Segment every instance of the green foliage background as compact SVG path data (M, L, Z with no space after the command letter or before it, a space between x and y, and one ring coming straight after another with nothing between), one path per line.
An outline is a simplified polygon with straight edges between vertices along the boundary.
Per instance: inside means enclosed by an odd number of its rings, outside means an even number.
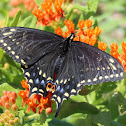
M18 95L17 104L19 108L19 116L21 121L20 125L27 126L69 126L126 126L126 80L115 82L110 82L88 87L84 87L80 93L76 96L72 96L69 101L64 101L60 112L58 117L54 118L55 111L53 111L51 115L46 115L44 111L42 114L34 114L31 112L26 115L25 111L28 107L22 108L21 99ZM110 47L109 45L113 42L117 42L119 46L119 52L121 52L121 42L126 40L126 4L125 0L87 0L89 1L83 0L73 0L73 5L67 12L66 18L68 19L70 18L76 25L79 19L87 19L89 18L95 22L94 24L99 26L103 30L100 36L99 35L99 40L106 42L108 46L107 48L107 52L110 53ZM23 78L23 74L20 65L12 60L5 51L0 48L0 96L2 96L2 91L7 90L14 91L18 93L22 88L20 82ZM17 26L34 28L41 29L52 32L54 32L54 29L46 26L44 28L38 27L36 25L37 20L35 16L30 12L24 9L23 15L20 10L14 18L10 18L8 15L8 11L12 8L9 4L9 0L0 0L0 25L4 20L6 26ZM40 0L35 0L40 7ZM53 110L55 110L56 105L52 106ZM0 110L1 114L3 111L1 108ZM63 31L65 28L63 25Z

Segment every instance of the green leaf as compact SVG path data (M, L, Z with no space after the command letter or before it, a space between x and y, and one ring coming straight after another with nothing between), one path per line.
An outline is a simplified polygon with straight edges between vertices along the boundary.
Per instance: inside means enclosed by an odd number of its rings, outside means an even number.
M32 20L32 16L29 16L26 18L17 25L17 26L24 27L28 24L30 24L28 23Z
M32 19L31 24L29 26L30 28L34 28L36 26L37 18L34 16Z
M49 125L50 126L75 126L67 122L61 120L55 119L54 119L52 120L49 122L48 121Z
M60 111L58 117L60 118L64 118L72 114L76 113L91 114L97 114L99 111L97 108L92 105L88 104L90 103L82 102L76 102L68 100L71 102L68 102L64 101L64 103L63 103Z
M62 119L63 120L68 122L74 125L75 126L87 126L85 124L85 120L87 116L87 114L77 113L75 114L74 114ZM89 126L89 125L88 124L88 126Z
M110 126L111 120L111 115L109 111L102 111L96 115L90 115L92 118L94 124L96 124L100 123L102 125L106 126Z
M18 90L14 88L7 83L4 83L0 85L0 96L2 96L4 90L9 91L13 91L17 93L18 93Z
M39 8L41 7L42 0L35 0L36 4L40 7Z
M100 0L88 0L87 4L88 2L88 6L89 10L96 13L99 1Z
M1 63L4 56L3 53L3 51L0 47L0 63Z
M5 21L5 26L8 27L9 25L9 15L7 15Z
M24 110L20 110L22 111L19 111L19 115L20 123L23 124L24 123L24 119L23 119L25 115Z
M22 10L19 10L16 15L13 19L10 25L11 26L17 26L17 25L22 13Z

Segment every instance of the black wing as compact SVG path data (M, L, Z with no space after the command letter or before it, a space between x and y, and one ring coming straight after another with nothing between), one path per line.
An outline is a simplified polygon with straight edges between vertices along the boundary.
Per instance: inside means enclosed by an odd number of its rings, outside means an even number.
M24 76L27 78L29 86L30 86L30 95L35 93L43 95L45 97L47 92L46 91L46 81L49 79L53 78L54 74L54 65L57 58L62 47L64 39L62 37L52 33L40 30L28 28L20 27L6 27L0 29L0 45L16 62L20 63L22 67L24 70Z
M58 44L59 45L62 41L63 43L63 39L62 37L52 33L36 29L27 28L21 27L6 27L0 29L0 44L3 49L17 62L23 65L31 65L35 63L44 56L51 52L55 50Z
M68 99L71 95L76 95L78 91L82 88L82 85L92 85L102 83L102 82L115 81L123 79L125 75L124 70L121 64L114 58L110 55L102 51L97 48L81 42L72 42L72 44L67 53L65 57L65 60L62 66L62 68L60 72L56 81L58 85L58 87L54 93L55 94L51 97L56 100L57 105L57 109L56 116L57 116L64 99Z

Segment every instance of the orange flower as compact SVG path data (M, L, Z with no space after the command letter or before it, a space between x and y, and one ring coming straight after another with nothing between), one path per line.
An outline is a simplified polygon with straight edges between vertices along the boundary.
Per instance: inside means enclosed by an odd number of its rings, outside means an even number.
M45 0L41 5L41 9L35 9L33 12L33 13L38 19L38 23L36 24L42 24L42 26L47 25L51 25L53 21L59 21L61 16L63 19L64 12L62 8L61 7L64 1L62 0Z
M22 102L22 106L23 108L28 99L29 92L27 91L23 91L25 90L21 91L20 90L19 95L22 99L23 98Z
M112 56L117 59L118 59L119 62L119 58L118 47L117 43L112 43L112 45L110 45L111 49L110 51Z
M80 19L78 22L78 26L82 31L84 27L85 27L86 23L83 19L82 22Z
M15 104L17 96L16 92L7 91L3 91L3 94L0 99L0 106L2 106L7 109L10 109L11 106L11 109L14 104ZM13 109L12 108L12 110L13 110Z
M98 41L98 48L103 51L105 51L107 47L107 46L108 45L103 42L102 41Z
M30 98L31 99L26 100L28 101L26 102L29 107L28 108L26 112L28 113L32 108L32 110L35 114L36 113L36 109L37 105L34 101L34 100Z
M45 109L49 107L51 107L51 103L54 103L49 99L51 99L52 93L53 92L48 92L47 96L45 97L41 97L40 102L37 107L39 107L39 115L41 113L43 109Z
M61 36L63 36L63 32L61 28L59 26L56 30L55 28L55 33Z
M29 95L30 91L29 93L29 88L27 82L28 81L23 80L21 83L23 88L25 88L25 90L19 92L19 95L22 99L22 106L23 108L26 103L28 106L28 108L26 112L29 112L31 109L35 114L36 112L36 107L39 108L39 114L43 111L41 110L48 108L46 107L51 107L51 105L52 101L50 100L52 96L52 92L48 92L46 97L41 97L43 96L36 94L34 94L29 98L28 99ZM5 91L4 93L6 93Z
M94 22L89 19L87 20L86 18L85 23L88 29L89 28L92 26L93 23Z
M28 89L29 87L26 80L22 80L22 82L21 83L23 88Z
M64 37L65 38L69 36L70 35L68 34L75 33L75 36L73 40L76 41L78 41L86 43L91 45L94 46L97 40L97 36L101 33L102 30L98 27L96 26L95 28L91 28L91 27L93 23L91 20L79 20L78 23L79 30L75 30L75 26L73 22L69 19L70 20L65 20L64 23L66 25L67 29L68 30L63 33L62 29L59 27L56 29L55 28L55 33Z
M110 44L111 50L110 51L112 56L116 58L122 65L124 68L125 73L126 71L126 43L124 42L122 42L122 49L123 51L120 55L118 52L118 47L117 43L114 44L113 42L111 46Z
M70 33L74 33L75 28L75 24L69 19L70 20L65 20L64 23L65 24L67 28Z

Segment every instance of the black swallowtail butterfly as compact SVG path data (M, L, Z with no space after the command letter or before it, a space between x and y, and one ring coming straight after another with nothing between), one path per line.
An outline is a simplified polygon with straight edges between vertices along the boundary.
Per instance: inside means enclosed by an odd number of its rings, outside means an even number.
M65 39L62 37L53 33L35 29L20 27L6 27L0 29L0 45L16 62L20 63L24 71L24 75L27 79L28 83L30 87L30 95L34 94L34 93L42 95L44 97L46 97L48 90L53 92L52 98L57 102L57 107L56 116L57 116L62 104L64 99L68 99L72 95L77 95L78 91L81 90L83 85L92 85L110 81L116 81L124 78L125 74L122 65L114 58L110 55L102 51L97 48L81 42L77 41L73 41L74 34L72 34L67 38ZM50 85L46 85L51 83L56 86L50 89ZM56 73L56 78L55 76Z

